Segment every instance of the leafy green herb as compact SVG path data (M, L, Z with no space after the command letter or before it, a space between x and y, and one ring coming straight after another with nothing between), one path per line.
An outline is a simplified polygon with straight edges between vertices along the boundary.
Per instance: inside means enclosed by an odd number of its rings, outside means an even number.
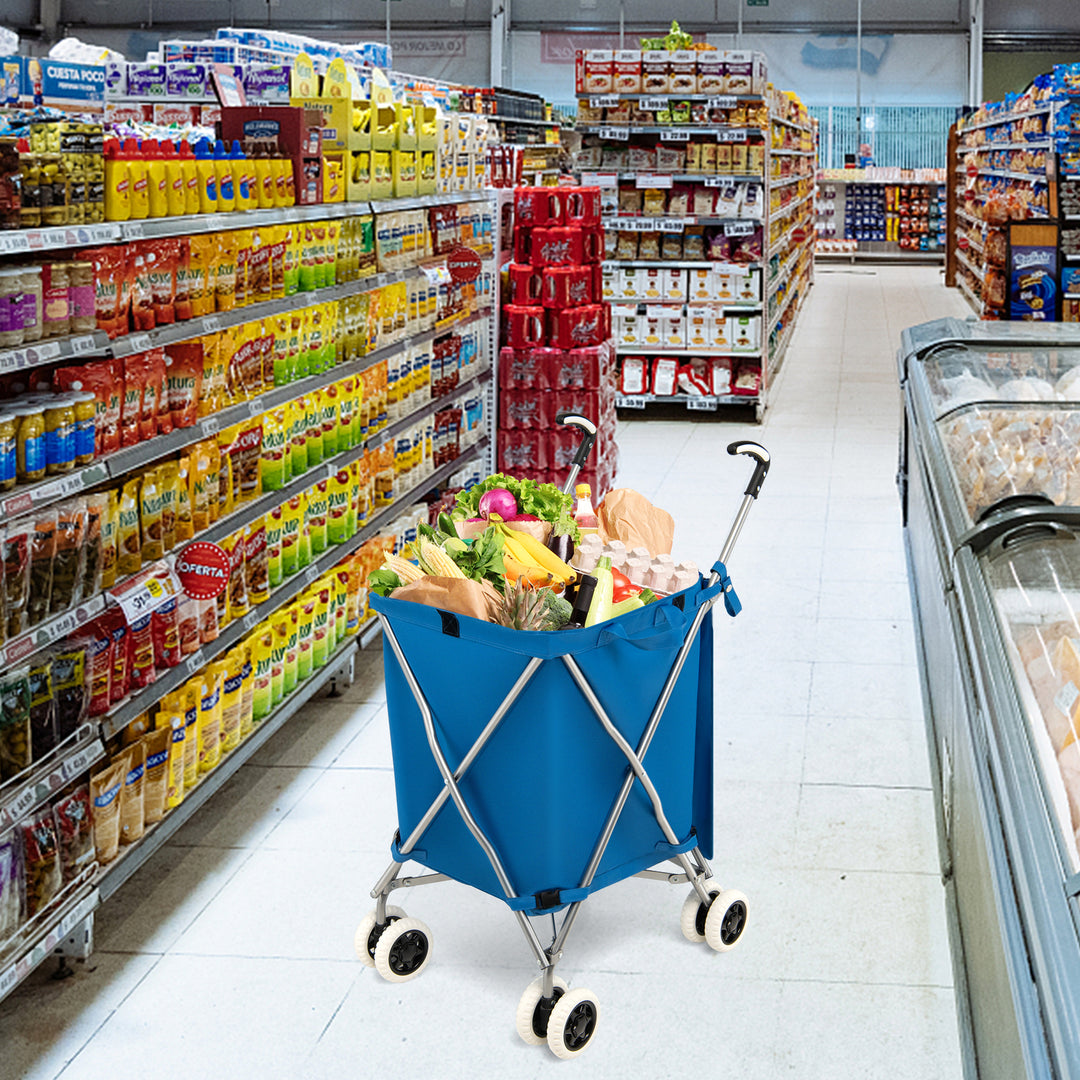
M502 474L494 474L468 490L458 493L454 514L455 518L476 518L479 514L479 500L484 493L495 488L504 488L514 495L520 513L533 515L552 524L554 535L568 535L577 543L580 538L580 533L572 517L573 498L551 483L541 484L529 479L520 479Z
M447 551L465 576L474 580L487 580L501 591L505 583L505 568L503 558L504 539L502 534L493 528L488 528L468 546L465 552Z
M379 596L388 597L397 588L401 587L402 583L397 574L385 566L378 568L370 573L368 581L370 589Z

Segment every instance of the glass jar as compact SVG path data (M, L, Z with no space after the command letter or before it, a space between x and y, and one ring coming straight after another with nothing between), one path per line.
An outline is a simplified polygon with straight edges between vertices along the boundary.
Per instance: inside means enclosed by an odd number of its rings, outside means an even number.
M69 280L66 264L58 262L43 264L42 269L43 297L43 337L50 338L67 335L70 331L70 314L68 290Z
M90 464L95 458L97 401L97 395L91 391L78 391L68 396L73 399L75 414L75 463L80 466Z
M77 260L64 263L68 273L68 285L70 332L75 333L91 332L96 329L95 301L93 267L91 262Z
M46 471L48 475L60 475L71 471L75 464L75 438L76 426L75 403L71 396L59 396L52 399L44 408L46 463Z
M46 473L46 455L44 410L40 404L18 404L13 411L17 421L16 440L16 472L18 482L29 482L43 479Z
M24 340L22 306L23 299L22 288L22 276L20 270L16 268L0 269L0 348L11 348L22 344Z
M2 411L0 415L0 490L9 490L15 486L16 480L16 433L17 427L15 414L11 411Z
M25 152L20 154L20 165L22 174L21 193L20 228L34 228L42 225L41 204L41 178L40 155Z
M17 229L21 227L21 199L22 177L21 166L16 143L10 140L0 141L0 229Z
M62 155L58 153L45 153L40 156L40 178L41 216L42 224L46 226L62 225L67 223L68 203L68 181Z
M24 342L32 343L40 340L43 334L43 299L42 268L37 265L21 266L23 296L22 305L22 313Z

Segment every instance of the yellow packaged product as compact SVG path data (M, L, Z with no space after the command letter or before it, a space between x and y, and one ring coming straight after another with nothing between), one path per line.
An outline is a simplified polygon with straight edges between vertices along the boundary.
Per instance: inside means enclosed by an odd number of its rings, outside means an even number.
M281 300L285 295L284 261L286 248L288 241L288 231L286 226L277 226L262 230L267 235L270 251L269 262L271 282L272 298Z
M177 706L183 710L185 730L183 757L184 796L193 790L199 781L199 720L202 691L202 680L199 675L188 681L178 693Z
M346 467L339 470L324 483L326 487L326 539L330 545L342 544L352 534L349 529L350 485L350 470Z
M239 431L230 449L230 454L233 464L234 501L239 502L247 502L259 497L262 493L260 461L263 436L262 417L255 417L239 425Z
M253 644L249 638L238 646L243 655L241 700L240 733L241 740L247 737L253 729L254 723L254 685Z
M313 558L325 551L327 546L327 529L328 495L329 481L323 480L308 489L307 498L306 520L311 543L311 550Z
M347 564L337 566L333 572L334 594L334 622L333 645L335 649L345 638L348 632L348 606L350 577Z
M271 617L272 640L271 645L271 701L270 708L276 707L285 695L285 677L286 657L291 625L290 608L285 608Z
M301 569L305 569L311 564L312 558L310 517L308 512L309 508L309 499L306 492L301 497L303 501L303 516L301 521L299 551L299 565Z
M338 410L338 425L337 436L338 452L354 447L358 444L355 427L356 414L356 389L358 380L351 376L344 379L337 384Z
M282 564L282 535L283 507L279 505L265 515L267 560L267 572L270 589L276 588L282 581L284 576Z
M278 491L291 481L291 448L286 440L286 408L283 406L270 410L262 415L262 439L260 461L261 487L266 491Z
M137 477L124 484L119 502L117 540L118 557L116 565L118 575L122 577L138 572L142 566L141 540L139 520L139 481Z
M264 517L259 517L244 527L244 568L248 602L253 606L264 602L269 598L270 590L267 538L267 529Z
M238 437L240 429L240 425L233 425L221 430L216 437L216 441L220 458L219 482L217 495L221 516L231 514L236 509L238 492L235 485L233 455L231 451Z
M347 444L341 442L339 438L339 408L340 392L337 384L332 384L321 390L321 401L320 418L323 454L325 460L331 458L347 448Z
M243 672L243 652L239 647L235 647L226 654L224 661L219 661L222 672L222 689L221 700L222 704L220 737L222 755L227 754L239 745Z
M118 554L117 550L119 515L119 501L117 491L113 489L108 491L107 508L101 519L101 589L111 588L116 582Z
M333 587L329 581L322 579L312 589L314 600L314 610L312 628L312 649L311 656L313 670L325 666L332 648L331 629L331 599Z
M184 800L184 762L186 728L181 690L167 695L162 699L156 721L156 729L166 729L169 733L169 737L165 805L166 810L175 808Z
M141 528L141 556L144 561L151 562L162 558L164 554L161 490L156 469L151 469L143 474L139 489L139 513Z
M273 357L273 385L277 387L284 386L294 380L289 365L289 348L290 318L288 314L275 317L271 320L274 346Z
M198 711L198 771L200 775L210 772L220 762L221 750L220 738L222 715L222 662L216 662L211 664L201 673L200 680L201 684Z
M215 306L216 274L211 268L216 257L216 237L212 234L193 234L188 239L189 255L187 274L192 315L197 317L213 313Z
M158 467L158 480L161 496L162 518L162 536L165 552L172 551L178 541L177 530L181 483L180 478L180 466L178 462L168 462Z
M191 454L182 456L178 464L177 477L177 498L175 537L177 544L191 539L194 534L194 528L192 516L191 487Z
M229 584L227 589L228 599L229 619L238 619L251 609L246 586L244 530L242 526L223 541L222 546L229 557L230 569Z
M301 493L289 499L282 509L281 526L281 560L283 577L288 578L297 573L300 568L300 544L304 514L304 501Z
M305 406L306 455L308 468L318 465L324 460L322 421L322 407L323 395L320 390L315 390L304 397Z
M215 308L218 312L235 310L236 306L236 275L237 241L233 232L221 232L216 234L217 243L216 260L214 271Z
M211 482L211 471L213 460L210 450L210 440L194 445L189 460L189 496L193 533L198 533L208 528L210 524ZM215 473L212 478L213 496L216 500L217 490L217 477Z
M144 736L144 742L146 757L144 783L144 812L146 825L156 823L164 817L169 776L168 767L170 752L171 728L155 729Z
M312 674L314 655L314 627L317 597L313 591L303 593L297 605L298 617L298 625L297 629L298 645L297 679L302 682Z
M284 694L288 695L294 690L299 681L299 639L300 605L298 601L289 607L287 613L287 636L284 666Z
M253 237L252 229L240 229L232 232L235 248L235 307L243 307L252 302L250 294L250 262Z
M223 460L216 439L208 439L205 443L207 453L210 460L210 464L206 480L207 486L209 517L211 523L217 522L221 515L220 497L223 481L226 485L231 483L231 479L228 475L223 479L221 473L227 466Z
M291 431L290 442L291 473L292 477L297 477L303 474L308 469L307 448L307 402L302 396L287 404L288 427Z

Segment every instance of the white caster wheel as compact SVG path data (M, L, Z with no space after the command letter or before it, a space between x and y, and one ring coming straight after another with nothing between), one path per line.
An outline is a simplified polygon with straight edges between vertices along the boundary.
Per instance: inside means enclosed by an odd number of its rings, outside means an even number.
M597 1026L599 1011L596 997L591 991L579 988L565 992L559 999L552 1011L548 1024L547 1037L548 1046L558 1058L567 1059L579 1056L590 1044Z
M691 942L698 943L705 941L705 923L709 908L701 900L696 890L692 890L683 904L680 922L682 933L685 939ZM711 881L704 883L711 898L715 899L722 891Z
M368 967L375 968L374 952L379 938L390 922L405 917L405 911L395 906L386 906L387 923L376 934L376 912L372 911L362 920L354 936L354 948L359 959Z
M707 912L705 924L705 940L714 951L721 952L727 951L735 947L741 939L747 923L748 900L743 892L731 889L723 891L714 899Z
M518 1004L516 1016L516 1031L523 1041L530 1045L540 1045L546 1041L550 1013L540 1008L543 992L543 977L540 976L527 986ZM556 975L553 980L553 994L555 1005L568 989L567 983Z
M385 979L394 982L405 982L419 975L430 960L432 948L431 931L421 920L406 917L395 920L381 935L375 949L374 959L376 971Z

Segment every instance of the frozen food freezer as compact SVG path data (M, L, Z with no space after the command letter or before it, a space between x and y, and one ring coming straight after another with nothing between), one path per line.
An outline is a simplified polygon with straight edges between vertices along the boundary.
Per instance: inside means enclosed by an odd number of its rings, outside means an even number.
M899 357L903 402L899 480L939 832L942 872L949 897L954 964L968 1075L983 1078L1080 1078L1080 869L1076 831L1080 823L1080 517L1080 330L1058 325L977 323L948 319L905 330Z

